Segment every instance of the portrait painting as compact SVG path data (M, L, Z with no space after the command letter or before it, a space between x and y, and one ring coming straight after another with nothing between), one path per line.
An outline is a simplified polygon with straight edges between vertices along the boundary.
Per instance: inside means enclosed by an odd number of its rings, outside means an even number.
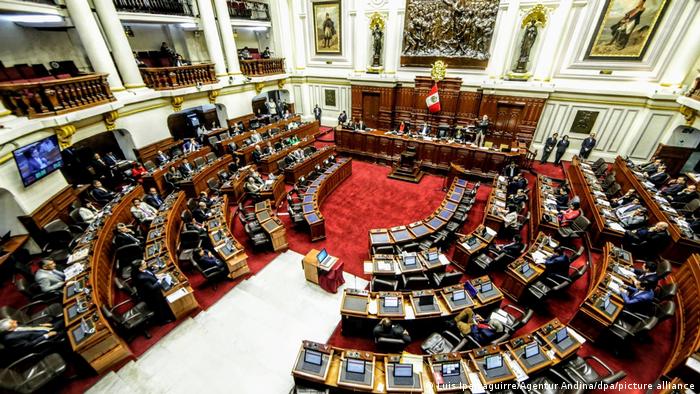
M313 2L313 20L315 47L315 54L325 54L338 55L342 54L342 43L341 39L342 35L341 24L342 15L341 10L341 1L323 1L323 2Z
M579 110L576 114L573 122L571 126L570 133L583 134L589 135L593 128L595 123L600 112L595 111L591 111Z
M333 89L324 89L324 106L327 107L335 107L336 105L336 91Z
M670 0L606 0L602 14L599 18L595 33L587 51L586 59L594 59L641 60L645 53L656 31Z

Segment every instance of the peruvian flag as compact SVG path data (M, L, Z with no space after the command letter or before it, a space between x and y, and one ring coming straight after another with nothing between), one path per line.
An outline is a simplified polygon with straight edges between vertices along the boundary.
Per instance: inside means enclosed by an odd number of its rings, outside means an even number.
M439 112L441 110L440 99L439 97L437 83L435 83L431 89L430 93L426 99L426 104L428 108L431 113Z

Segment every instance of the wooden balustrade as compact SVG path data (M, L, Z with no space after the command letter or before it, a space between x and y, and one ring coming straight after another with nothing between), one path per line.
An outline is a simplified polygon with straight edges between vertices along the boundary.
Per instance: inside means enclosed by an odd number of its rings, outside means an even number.
M168 90L175 89L203 84L214 84L218 82L215 72L214 64L210 63L175 67L150 67L140 68L144 81L147 86L156 90Z
M155 14L175 15L186 16L194 16L192 0L160 0L156 1L150 0L113 0L115 7L118 11L133 12Z
M31 118L50 116L79 110L116 100L111 91L107 79L107 74L97 73L92 73L75 77L44 81L20 83L0 83L0 95L6 108L10 110L17 116L27 116Z
M284 58L272 58L268 59L263 59L241 60L240 62L241 70L243 74L250 77L272 75L285 73Z

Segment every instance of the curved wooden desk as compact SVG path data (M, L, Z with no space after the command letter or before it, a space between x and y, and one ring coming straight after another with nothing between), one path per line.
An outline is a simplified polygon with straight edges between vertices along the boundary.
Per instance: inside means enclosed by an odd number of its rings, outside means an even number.
M327 146L315 152L304 160L304 161L296 163L285 168L284 173L285 182L289 184L296 184L300 177L305 177L312 171L313 171L316 165L321 165L326 159L335 154L335 146Z
M296 356L292 372L295 382L318 389L346 390L379 393L402 392L463 392L465 387L470 387L474 392L488 384L503 382L515 382L518 375L529 376L560 364L576 354L583 342L579 335L555 318L532 332L499 344L466 351L446 354L420 355L406 353L398 354L387 354L339 348L304 340ZM393 380L391 371L396 363L413 364L413 382L411 386L400 386ZM361 382L347 379L345 364L349 358L364 361L365 369L368 378ZM443 384L442 367L446 363L460 365L460 376L461 384ZM498 374L486 370L484 365L487 357L500 355L503 365ZM525 347L539 341L538 354L529 359L524 357ZM320 356L320 367L305 361L307 349L314 356ZM568 337L558 344L554 339L557 333L563 329L567 330Z
M207 154L213 152L209 146L205 146L196 151L189 153L186 155L176 158L153 170L147 173L142 177L143 183L142 183L144 190L148 190L152 187L156 188L158 192L162 194L166 192L167 188L165 182L165 176L171 166L179 167L185 157L192 164L197 157L205 157Z
M320 211L320 207L327 196L352 174L352 159L348 158L342 158L311 183L302 197L302 208L305 219L310 229L310 237L312 242L325 238L325 220Z
M259 144L263 148L269 141L274 145L276 142L292 136L296 136L301 140L308 137L311 141L315 141L315 137L319 132L319 122L315 121L313 122L305 123L294 129L285 131L274 135L257 143L252 143L244 147L237 149L233 154L240 157L243 164L252 163L252 153L255 148L255 144Z
M218 172L222 170L227 170L228 164L232 162L232 157L229 155L225 155L221 157L197 170L188 178L178 183L179 187L185 192L186 196L192 198L197 197L200 192L210 190L207 181L212 178L216 179L218 182Z

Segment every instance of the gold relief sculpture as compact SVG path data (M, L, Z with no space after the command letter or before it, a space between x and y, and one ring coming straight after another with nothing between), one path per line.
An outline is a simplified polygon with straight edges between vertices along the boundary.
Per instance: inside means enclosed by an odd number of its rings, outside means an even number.
M260 94L262 91L265 85L263 82L259 82L255 83L255 88L256 94Z
M216 102L217 97L220 95L220 90L218 89L216 90L210 90L208 93L208 99L211 104L215 104Z
M682 105L679 108L679 112L683 115L686 121L686 125L688 126L692 126L697 116L697 112L692 108Z
M114 130L116 127L116 121L119 117L119 114L117 110L113 110L103 114L103 120L105 124L108 131Z
M76 131L76 126L68 124L70 125L66 125L55 127L54 130L58 140L60 148L63 149L70 147L72 144L72 137Z
M171 104L175 112L179 112L182 108L182 106L184 102L184 96L173 96L171 99Z
M432 78L435 82L438 82L444 79L446 75L446 70L447 64L442 61L443 60L439 60L432 64L431 76Z

